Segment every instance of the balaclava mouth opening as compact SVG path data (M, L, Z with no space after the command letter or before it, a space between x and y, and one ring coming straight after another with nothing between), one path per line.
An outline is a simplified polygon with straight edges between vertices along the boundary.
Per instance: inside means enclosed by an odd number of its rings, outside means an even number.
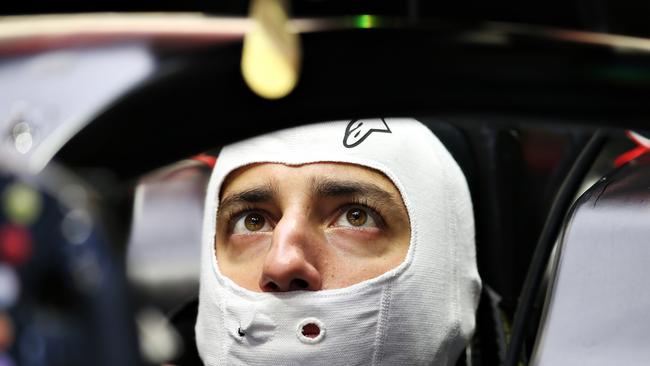
M284 130L249 139L223 148L209 183L205 206L198 318L195 329L198 352L206 365L453 365L471 337L475 326L475 314L481 285L476 266L473 213L467 184L459 167L446 149L427 127L412 119L370 119L322 123ZM219 193L224 180L234 170L255 163L277 163L299 165L320 162L338 162L359 165L380 171L393 182L402 196L410 221L411 237L406 258L399 266L379 276L345 288L316 291L293 291L282 293L261 293L244 289L220 273L214 249Z

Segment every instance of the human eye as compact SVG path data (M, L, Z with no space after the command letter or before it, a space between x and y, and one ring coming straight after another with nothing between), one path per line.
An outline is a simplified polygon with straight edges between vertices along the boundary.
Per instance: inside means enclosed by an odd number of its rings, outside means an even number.
M367 228L379 228L381 220L376 212L370 208L357 205L350 206L343 209L333 225L335 227Z
M255 211L246 211L236 216L233 221L232 228L232 234L248 234L266 232L272 231L272 227L268 219L262 213Z

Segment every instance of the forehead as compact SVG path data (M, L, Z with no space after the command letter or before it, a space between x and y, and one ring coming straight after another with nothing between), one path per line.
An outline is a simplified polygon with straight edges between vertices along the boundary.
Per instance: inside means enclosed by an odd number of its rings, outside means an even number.
M291 165L276 163L265 163L249 165L238 169L230 173L225 179L221 189L221 198L229 192L245 190L252 187L272 184L280 189L301 186L311 185L324 178L335 180L353 181L373 184L399 197L402 197L392 181L379 171L369 168L353 164L321 162L299 165Z

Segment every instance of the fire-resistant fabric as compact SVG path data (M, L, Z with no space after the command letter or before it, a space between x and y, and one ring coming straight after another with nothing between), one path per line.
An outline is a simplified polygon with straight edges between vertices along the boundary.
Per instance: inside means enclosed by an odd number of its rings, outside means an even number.
M209 184L205 207L199 309L195 331L199 353L205 365L454 365L475 330L475 316L481 285L476 266L474 227L472 205L466 181L459 167L446 149L427 127L412 119L374 119L323 123L283 130L223 147ZM256 292L242 288L220 273L215 251L216 218L221 187L228 174L241 167L262 162L295 165L324 162L336 162L360 165L380 171L398 187L409 216L411 237L407 256L399 266L379 276L345 288L316 291ZM317 338L302 337L300 329L306 323L314 323L322 329Z

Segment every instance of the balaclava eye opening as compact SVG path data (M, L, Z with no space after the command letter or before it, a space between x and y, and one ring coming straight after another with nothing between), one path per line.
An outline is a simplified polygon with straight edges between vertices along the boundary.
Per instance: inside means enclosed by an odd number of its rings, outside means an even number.
M480 284L475 258L473 212L467 184L459 167L438 139L423 124L411 119L376 119L332 122L288 129L250 139L224 147L210 181L205 206L199 310L196 327L197 348L205 365L293 365L316 364L339 365L453 365L473 334ZM263 293L246 290L220 273L214 249L219 192L228 174L241 167L262 162L295 165L323 162L339 162L359 165L380 171L393 182L400 192L410 219L411 238L405 260L397 267L379 276L345 288L317 291L292 291L284 293Z

